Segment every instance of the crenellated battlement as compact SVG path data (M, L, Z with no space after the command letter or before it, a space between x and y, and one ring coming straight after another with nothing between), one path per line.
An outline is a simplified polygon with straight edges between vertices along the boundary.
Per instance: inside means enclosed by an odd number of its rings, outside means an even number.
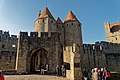
M84 51L88 50L95 51L104 51L106 53L120 53L120 44L118 43L114 43L102 41L100 42L95 42L95 44L83 44L83 49Z
M3 42L9 41L9 43L11 39L13 42L17 40L17 35L11 35L10 36L9 31L6 31L0 30L0 41Z
M20 38L24 39L28 37L28 32L19 32L19 34Z
M30 39L28 40L34 42L35 39L39 41L44 40L50 40L59 41L60 40L59 37L60 34L56 32L50 32L52 33L44 32L39 33L41 35L39 36L38 36L38 32L31 32L29 37L28 35L28 32L20 32L19 35L21 41L28 39L26 40Z
M30 36L34 38L38 37L38 32L32 32L31 31Z
M11 35L10 37L9 31L6 32L5 30L5 32L1 30L0 31L0 69L4 70L2 71L7 70L14 70L15 61L16 57L15 59L16 56L17 50L17 44L18 40L17 35Z
M50 32L52 33L44 32L39 33L42 35L40 36L41 38L45 37L51 37L58 36L60 34L57 32ZM30 36L28 36L28 32L21 32L18 34L22 37L28 37L26 36L31 37L38 37L38 32L30 32ZM50 35L51 36L49 36L49 35Z

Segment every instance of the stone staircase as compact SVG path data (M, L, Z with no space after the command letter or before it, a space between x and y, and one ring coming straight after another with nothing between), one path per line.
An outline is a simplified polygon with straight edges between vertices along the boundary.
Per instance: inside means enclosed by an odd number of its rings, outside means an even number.
M69 80L69 79L61 77L54 76L50 75L3 75L5 76L5 80Z

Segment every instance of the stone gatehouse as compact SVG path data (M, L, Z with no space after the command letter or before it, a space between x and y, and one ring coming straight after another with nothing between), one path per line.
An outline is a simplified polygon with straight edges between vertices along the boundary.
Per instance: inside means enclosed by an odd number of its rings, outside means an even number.
M27 72L32 73L39 71L40 71L40 66L43 65L49 64L49 69L50 73L55 73L56 65L57 65L61 66L63 63L63 55L62 46L60 42L59 35L58 33L51 33L51 36L48 36L48 33L46 32L41 33L41 37L38 37L38 33L36 32L31 32L30 36L29 37L27 32L20 32L18 40L18 45L20 46L16 49L18 49L17 53L16 64L16 69L18 73L29 71Z

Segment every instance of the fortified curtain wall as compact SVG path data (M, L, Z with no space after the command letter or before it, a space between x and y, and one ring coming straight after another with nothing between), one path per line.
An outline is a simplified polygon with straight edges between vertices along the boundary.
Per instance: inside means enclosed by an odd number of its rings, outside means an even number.
M119 66L120 68L120 45L118 44L110 43L102 41L103 42L97 42L94 44L83 44L83 48L82 59L82 66L83 70L85 68L87 68L90 73L91 69L97 67L97 68L108 67L109 70L112 71L120 71Z
M0 70L5 71L3 72L10 71L14 71L15 69L16 54L17 50L17 40L18 40L16 35L12 35L10 36L9 32L3 32L1 29L0 32Z

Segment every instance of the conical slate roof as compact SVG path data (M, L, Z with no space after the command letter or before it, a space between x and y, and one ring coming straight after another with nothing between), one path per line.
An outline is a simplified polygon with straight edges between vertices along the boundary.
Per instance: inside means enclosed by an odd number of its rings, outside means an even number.
M42 11L42 12L39 17L40 18L44 18L49 17L53 19L54 19L54 18L47 7Z
M57 21L55 21L59 24L63 24L62 20L58 17Z
M70 21L78 21L79 22L71 10L68 14L68 15L65 20L65 22Z

